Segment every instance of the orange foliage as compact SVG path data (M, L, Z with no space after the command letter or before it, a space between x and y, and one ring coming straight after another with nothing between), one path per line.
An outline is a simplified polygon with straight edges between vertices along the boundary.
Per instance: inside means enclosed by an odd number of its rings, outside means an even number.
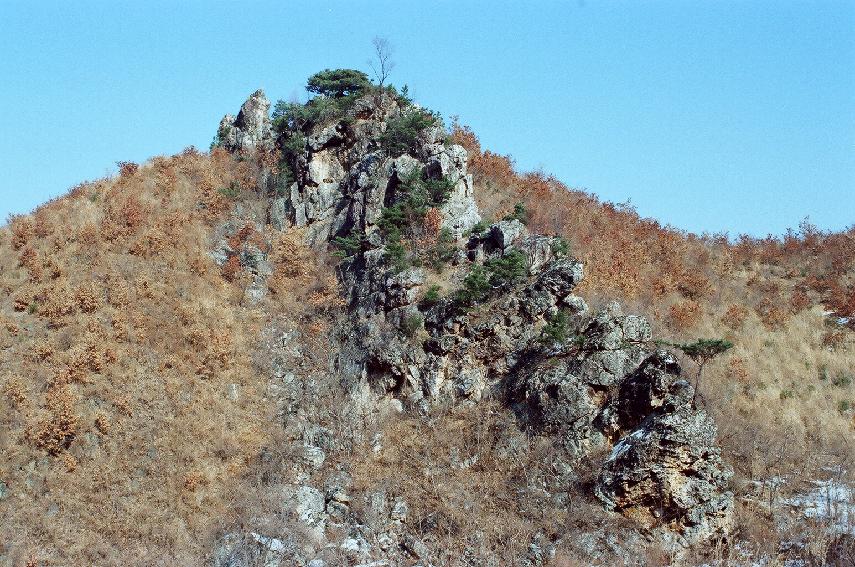
M439 234L443 220L443 216L439 209L431 207L428 210L425 216L423 224L426 235L434 237Z
M688 329L696 325L699 320L701 315L701 311L699 303L693 300L687 300L671 305L669 309L669 317L671 325L677 330L683 330Z
M139 167L137 163L126 161L120 161L116 163L116 164L119 169L120 176L125 177L132 176L138 171Z
M741 305L731 304L721 319L722 323L734 330L741 328L748 314L748 309Z
M512 159L483 150L477 137L470 128L453 123L451 139L468 150L470 170L483 189L475 194L486 218L495 219L522 200L530 216L529 228L536 232L562 235L586 264L586 277L582 285L585 292L607 297L636 298L649 305L676 290L688 300L699 302L709 301L713 291L724 288L735 289L752 305L753 299L742 286L761 288L756 310L767 326L777 327L785 323L791 314L806 309L820 300L839 317L849 317L855 329L855 288L845 275L855 269L855 226L839 233L826 233L805 222L782 238L740 236L733 242L724 234L697 236L663 226L653 220L640 218L630 204L603 203L593 195L569 188L553 177L537 172L522 174L515 172ZM780 297L780 291L764 287L773 267L796 289L812 289L816 295L797 290L789 301ZM745 314L730 313L726 324L738 328ZM736 280L739 266L749 269L747 285ZM679 321L690 313L689 304L676 308Z
M78 419L73 409L74 399L67 387L59 387L50 389L46 395L46 407L51 415L39 423L33 437L35 445L52 455L58 455L70 445L76 434Z
M758 305L755 310L765 326L770 329L774 329L782 327L789 317L790 312L781 302L779 298L768 297L764 297Z
M18 216L16 217L12 217L9 222L12 235L12 245L15 250L18 250L24 247L29 241L33 233L33 224L30 218Z

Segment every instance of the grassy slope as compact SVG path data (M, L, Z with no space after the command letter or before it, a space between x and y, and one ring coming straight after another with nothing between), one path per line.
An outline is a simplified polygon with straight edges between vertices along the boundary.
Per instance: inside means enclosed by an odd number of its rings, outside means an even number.
M0 503L7 550L15 560L47 559L56 564L180 561L191 563L206 554L215 531L239 521L248 506L234 499L253 485L262 448L277 446L272 407L265 397L266 378L252 358L261 330L275 317L305 327L307 334L324 332L313 310L330 273L308 261L293 240L273 240L277 273L270 281L272 296L259 310L245 306L242 275L220 270L208 255L213 227L223 221L232 205L230 196L217 190L233 183L253 187L253 167L216 151L211 156L189 151L171 158L157 157L138 170L128 165L118 177L87 184L0 229L0 475L11 495ZM614 297L652 318L657 335L679 340L700 336L727 336L737 344L731 354L710 366L703 387L706 406L718 417L726 458L737 466L737 490L749 479L799 471L802 477L851 453L852 411L841 408L855 397L845 378L854 374L852 332L827 328L822 302L844 309L853 266L852 233L818 238L728 244L721 239L689 237L536 175L517 175L507 159L480 150L472 133L458 129L455 137L470 149L480 203L489 218L498 218L518 201L527 202L534 231L563 234L586 264L587 278L581 292L593 304ZM415 450L436 453L445 434L460 428L456 418L443 419ZM403 456L382 470L366 467L357 485L400 471ZM521 474L517 468L481 480L500 488ZM424 425L406 420L388 432L392 440ZM515 520L510 514L495 538L514 538ZM473 479L465 475L442 486L469 486ZM757 512L744 509L748 525ZM461 497L449 488L445 500ZM274 238L266 228L261 241Z
M544 174L516 174L510 158L481 150L477 138L468 128L455 127L454 138L469 150L479 204L489 218L499 218L519 202L526 203L532 230L561 235L569 241L571 252L585 260L586 276L579 293L595 303L616 297L629 309L649 316L656 336L683 342L699 337L727 337L737 345L731 352L712 363L705 372L702 390L705 405L716 417L726 458L736 467L736 489L747 488L746 481L781 474L792 475L797 483L822 474L820 468L851 460L855 397L855 334L825 315L830 311L855 318L855 226L844 233L824 234L805 224L799 234L757 240L741 237L735 245L722 235L697 237L640 217L628 208L600 202L589 194L572 190ZM692 362L685 361L685 368L692 372Z
M232 206L229 194L217 190L236 181L245 187L253 186L251 167L217 151L210 156L190 151L171 158L157 157L138 170L128 164L118 177L81 185L63 197L0 229L0 422L0 479L8 485L10 497L0 502L5 546L15 560L50 559L52 564L96 564L146 561L192 563L209 551L212 532L229 521L236 489L264 446L273 444L273 410L265 397L266 377L254 368L252 359L262 327L270 317L298 318L297 298L272 303L264 310L243 307L242 281L228 282L209 256L212 229ZM273 251L279 261L272 283L285 293L289 281L304 279L305 273L284 273L291 249Z

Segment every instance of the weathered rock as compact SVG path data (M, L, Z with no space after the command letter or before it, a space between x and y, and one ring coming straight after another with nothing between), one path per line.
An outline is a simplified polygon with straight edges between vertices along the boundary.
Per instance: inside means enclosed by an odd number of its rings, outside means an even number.
M599 475L595 492L609 509L633 513L635 518L646 517L651 525L675 524L685 546L729 533L733 526L733 494L726 489L733 472L722 461L716 443L716 428L705 412L693 409L689 401L690 385L679 380L670 389L671 396L665 396L665 404L671 411L653 413L640 424L638 428L615 444Z
M245 101L236 117L227 114L222 120L218 130L219 143L229 151L252 151L259 148L272 149L273 141L269 114L270 102L260 88Z
M508 251L515 241L523 235L526 231L525 227L519 220L513 219L511 220L504 220L494 224L490 228L485 240L489 247L503 252Z
M282 231L290 227L292 223L289 213L288 206L288 201L284 198L276 198L271 201L269 212L269 222L274 229Z
M293 542L289 540L283 540L252 532L247 534L231 533L226 534L217 542L213 555L213 567L277 567L287 560L295 560L299 551Z
M325 501L323 493L311 486L300 486L288 497L288 506L294 513L299 521L309 528L313 529L320 537L323 537L326 519L325 516Z
M403 548L415 558L425 560L430 557L430 551L426 545L421 540L410 534L406 534L403 539Z
M339 350L330 356L330 375L346 390L345 403L354 413L392 419L406 408L428 413L441 406L473 405L488 397L503 393L522 422L555 441L554 477L565 487L528 487L525 501L534 505L569 505L568 488L580 458L592 455L595 448L613 449L598 478L597 494L608 509L650 519L650 526L677 526L676 545L689 545L729 531L733 496L726 490L730 471L721 461L715 442L715 429L707 416L691 407L692 392L672 354L651 350L651 328L645 318L624 314L615 302L590 315L584 299L571 294L583 278L582 264L566 256L566 246L556 238L530 234L520 220L504 220L471 237L466 247L439 239L438 223L457 239L480 221L464 147L448 143L443 127L425 128L403 155L389 155L380 140L391 119L413 110L384 95L356 100L344 120L319 125L306 134L305 152L297 158L294 183L267 191L266 220L277 231L299 226L308 244L322 249L348 236L337 274L347 303L347 320L338 331ZM322 492L307 485L309 470L328 468L343 443L309 422L313 380L292 370L272 372L271 390L300 459L295 459L296 486L285 504L320 541L328 523L347 530L347 540L329 545L353 562L369 560L377 551L407 553L426 563L431 555L430 544L404 533L409 507L386 489L351 496L349 480L327 482ZM430 231L419 226L402 235L405 246L419 251L410 269L393 268L387 253L392 249L388 226L380 223L385 208L400 202L403 186L419 170L426 180L448 179L451 191ZM268 146L269 127L264 100L255 93L236 119L223 120L220 139L226 148L237 152ZM527 273L485 283L487 296L468 303L453 298L473 264L513 252L524 255ZM245 225L236 224L217 236L214 259L221 264L236 256L254 279L247 291L250 301L259 301L270 269L265 247L250 243L231 246L229 237ZM533 541L522 564L539 565L548 559L554 544L543 539ZM475 466L478 456L453 448L449 466L462 469ZM282 345L275 345L274 367L300 366L300 353L285 354ZM388 439L377 430L362 437L376 457L384 453ZM425 289L435 282L434 271L444 273L442 297L426 297ZM511 459L530 448L524 438L502 449ZM440 243L452 247L438 262Z

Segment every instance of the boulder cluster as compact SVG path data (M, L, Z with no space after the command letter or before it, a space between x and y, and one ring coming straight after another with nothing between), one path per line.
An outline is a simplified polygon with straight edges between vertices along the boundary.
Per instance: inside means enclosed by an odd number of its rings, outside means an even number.
M733 495L727 489L732 470L721 460L713 420L693 403L693 388L683 377L676 357L654 345L649 323L642 317L624 314L616 302L592 311L574 291L583 278L583 265L568 256L557 238L529 233L523 222L511 216L486 227L481 223L465 148L449 142L442 126L425 128L409 151L394 154L379 143L391 120L412 110L385 96L367 96L356 101L345 117L314 127L298 160L294 178L284 190L270 191L266 215L271 225L280 230L303 228L309 246L328 247L340 236L359 234L361 246L338 264L338 276L349 316L334 366L342 387L352 390L361 404L392 404L397 410L428 413L440 407L470 406L488 398L499 400L534 434L552 437L561 449L560 458L569 470L581 459L603 454L593 491L605 509L637 519L647 532L675 550L727 536L732 528ZM398 187L417 168L429 179L447 179L451 189L440 208L441 225L454 240L442 296L428 297L437 280L423 267L392 268L380 224L384 208L393 203ZM349 479L342 478L326 487L296 486L288 501L307 529L323 540L327 522L340 523L349 515ZM233 153L275 148L267 98L259 90L245 103L237 117L225 116L219 128L220 145ZM364 558L393 558L392 550L428 562L432 551L404 530L380 531L399 535L375 549L362 537L352 536L342 543ZM218 549L218 565L238 565L236 550L250 548L266 557L284 557L286 543L256 533L229 536ZM482 296L466 303L454 290L464 288L473 270L502 263L519 262L524 267L503 280L496 267ZM300 425L305 457L315 468L323 466L325 445L336 443L331 432ZM385 526L406 523L407 502L377 496L376 510ZM283 361L274 373L278 389L285 391L299 381ZM263 267L265 258L241 258L241 262ZM382 521L361 517L359 525Z

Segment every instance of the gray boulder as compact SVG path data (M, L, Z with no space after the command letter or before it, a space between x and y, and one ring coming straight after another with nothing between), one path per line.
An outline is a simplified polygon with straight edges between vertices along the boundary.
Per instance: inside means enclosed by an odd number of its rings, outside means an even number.
M218 132L219 143L226 149L233 152L246 151L252 151L259 148L266 149L272 149L273 139L269 114L270 102L260 88L248 98L241 107L237 117L227 115L221 120Z

